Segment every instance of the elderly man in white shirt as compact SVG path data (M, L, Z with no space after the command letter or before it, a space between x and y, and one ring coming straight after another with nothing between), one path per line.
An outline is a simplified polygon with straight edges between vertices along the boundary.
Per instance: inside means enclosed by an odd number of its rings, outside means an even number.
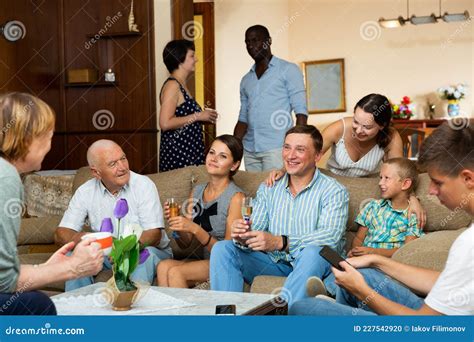
M144 230L139 242L149 250L150 256L143 264L139 265L132 275L132 280L153 283L158 263L164 259L172 258L172 252L169 243L169 239L164 230L163 212L155 184L147 177L130 171L128 162L125 154L119 145L109 140L98 140L89 147L87 154L87 158L90 169L95 178L88 181L79 187L72 198L59 226L55 233L55 242L59 245L63 245L71 241L79 242L84 233L83 226L87 223L93 231L99 231L102 220L107 217L114 219L113 213L117 200L123 198L127 200L130 212L121 220L121 227L130 224L139 224ZM73 290L93 283L93 277L87 277L66 282L66 291ZM110 261L105 258L104 268L111 269ZM117 227L116 221L113 227Z

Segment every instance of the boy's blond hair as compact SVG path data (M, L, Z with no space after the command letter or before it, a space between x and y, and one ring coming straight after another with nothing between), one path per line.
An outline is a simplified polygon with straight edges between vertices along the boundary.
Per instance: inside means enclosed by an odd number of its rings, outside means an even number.
M397 165L397 174L402 180L407 179L411 179L411 184L407 191L410 192L415 190L418 182L418 171L414 162L408 159L404 158L392 158L385 161L384 160L384 164L393 165Z
M30 145L34 139L43 135L54 129L55 121L55 116L53 111L50 106L40 99L32 95L18 92L6 93L0 96L0 155L9 161L13 161L23 159L28 153Z

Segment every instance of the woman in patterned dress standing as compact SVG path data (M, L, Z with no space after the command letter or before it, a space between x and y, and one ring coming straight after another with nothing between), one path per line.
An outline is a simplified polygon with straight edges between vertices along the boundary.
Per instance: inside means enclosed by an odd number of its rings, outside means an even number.
M188 77L194 72L196 62L194 42L185 40L173 40L166 45L163 52L163 60L171 76L164 82L160 94L160 102L161 106L159 121L161 132L159 171L162 172L185 167L191 165L199 165L204 164L204 147L202 127L202 122L215 123L218 115L216 111L212 109L202 110L198 103L189 94L186 84Z

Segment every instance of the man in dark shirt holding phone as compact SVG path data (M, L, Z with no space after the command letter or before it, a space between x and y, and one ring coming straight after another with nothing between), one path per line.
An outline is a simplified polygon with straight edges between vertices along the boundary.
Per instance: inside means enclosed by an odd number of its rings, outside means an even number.
M445 268L441 273L436 271L403 264L379 255L371 254L347 259L351 263L341 262L342 271L332 268L338 287L336 297L337 303L319 298L306 299L295 303L290 309L290 314L301 315L474 315L474 277L471 271L474 269L474 259L472 255L474 248L474 223L460 235L451 246ZM419 161L431 178L429 194L437 196L441 203L451 210L464 210L474 216L474 119L464 121L462 126L449 122L442 125L427 138L421 147ZM410 289L427 296L423 299L414 294Z

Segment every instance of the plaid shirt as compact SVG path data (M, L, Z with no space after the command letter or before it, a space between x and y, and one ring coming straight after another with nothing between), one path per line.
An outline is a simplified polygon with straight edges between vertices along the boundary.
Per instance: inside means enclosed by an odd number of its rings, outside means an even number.
M408 219L408 209L402 210L397 210L393 208L390 200L383 199L379 200L374 200L368 203L357 217L355 221L359 225L369 228L363 243L363 246L374 248L392 249L401 247L405 242L405 237L410 236L420 237L424 233L417 226L417 220L414 214Z

